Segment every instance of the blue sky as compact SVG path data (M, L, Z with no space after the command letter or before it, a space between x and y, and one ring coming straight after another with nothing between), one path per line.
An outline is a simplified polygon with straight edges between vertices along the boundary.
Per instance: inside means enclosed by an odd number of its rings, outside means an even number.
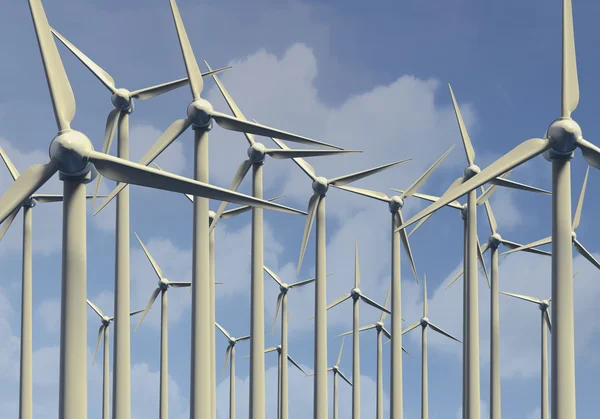
M371 6L359 1L329 2L224 1L210 4L179 0L179 6L197 58L215 67L234 65L221 79L245 114L260 122L347 148L365 150L361 155L311 159L319 175L333 177L404 158L413 160L355 185L388 192L390 187L405 188L452 144L458 145L420 191L439 195L467 166L446 84L451 81L482 168L525 139L540 136L558 114L560 95L560 1L510 0L499 5L468 0L383 1ZM155 0L89 2L45 1L49 23L112 75L118 85L132 90L183 77L185 73L168 2ZM3 3L0 24L1 46L0 143L19 170L44 161L55 125L28 6ZM358 237L362 277L361 290L383 303L389 282L389 213L384 204L333 189L328 195L328 271L336 273L328 279L328 302L351 289L354 237ZM57 415L60 278L61 204L47 204L34 208L34 396L36 417L53 419ZM155 277L132 233L137 231L169 279L183 282L191 277L191 205L182 195L131 188L131 246L132 309L142 308L156 285ZM502 376L503 413L506 417L527 419L539 416L539 311L532 305L501 296ZM462 223L457 211L442 209L410 239L419 275L428 274L431 321L461 338L461 282L443 291L462 260ZM217 268L217 320L235 336L248 333L250 215L220 222L217 228ZM0 244L0 331L0 411L17 416L21 255L21 215ZM576 353L578 418L592 418L595 404L593 385L600 370L595 351L600 339L600 323L594 313L600 292L599 273L587 261L575 256ZM581 98L575 117L588 140L599 144L594 102L600 91L596 77L598 3L577 0L574 13ZM158 407L159 310L155 307L132 339L132 418L157 417ZM499 189L491 201L503 237L526 244L550 234L550 197ZM99 216L88 216L88 296L107 313L112 313L114 250L114 206L112 202ZM172 418L188 417L190 297L185 290L170 291L170 405ZM457 417L461 401L461 348L457 343L430 334L430 418ZM78 101L74 127L86 133L100 149L106 116L112 109L108 92L63 46L58 46ZM137 160L173 120L183 118L190 97L186 88L138 103L131 118L131 159ZM289 283L294 281L304 219L298 216L265 212L265 262ZM516 254L500 260L500 289L547 299L550 293L550 258ZM312 370L312 286L290 292L290 353L308 370ZM286 194L285 204L304 209L312 192L308 178L291 162L268 160L265 166L265 197ZM215 127L211 133L210 182L224 187L247 154L244 136ZM405 417L417 416L420 408L420 337L413 332L404 339L413 359L404 357ZM375 333L361 336L362 417L375 418ZM593 215L600 211L600 202L593 193L600 179L592 168L578 239L599 258ZM183 134L157 161L165 169L191 177L192 133ZM489 296L484 281L480 282L482 401L488 411ZM89 418L100 417L101 368L90 365L99 321L89 309ZM305 405L312 402L312 380L290 370L290 418L305 418ZM403 316L410 324L421 316L422 289L416 285L403 253ZM512 172L511 179L550 189L550 164L539 157ZM333 337L351 328L350 303L330 311L329 361L333 364L341 340ZM237 346L238 416L247 412L248 344ZM275 417L276 359L267 355L268 417ZM578 196L587 164L576 151L572 173L574 202ZM278 289L266 276L266 320L270 327ZM228 379L219 375L219 418L227 417ZM206 82L206 96L218 111L228 109L212 81ZM314 257L311 237L300 280L313 275ZM227 341L217 334L217 366L221 365ZM341 370L351 374L351 349L346 345ZM347 403L341 407L341 417L349 415L350 389L339 385ZM362 324L377 319L377 311L361 307ZM490 233L480 208L479 236L484 242ZM413 215L423 204L410 198L404 216ZM58 193L63 189L56 177L42 191ZM0 191L12 181L4 167L0 171ZM267 346L278 344L279 332L266 337ZM389 345L384 348L384 369L389 366ZM104 192L108 192L113 182L103 181ZM250 193L247 180L240 190Z

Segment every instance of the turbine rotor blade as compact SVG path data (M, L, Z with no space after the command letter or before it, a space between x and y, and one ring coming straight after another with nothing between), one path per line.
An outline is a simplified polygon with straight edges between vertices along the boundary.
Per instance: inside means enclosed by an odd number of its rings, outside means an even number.
M571 114L576 108L579 102L579 87L577 69L575 46L572 11L572 0L563 0L562 19L562 79L561 116L564 118L570 118Z
M87 300L87 304L95 311L98 316L102 319L104 318L104 315L102 311L93 303L88 299Z
M17 179L20 175L18 171L4 150L0 146L0 156L5 164L10 174L13 179L13 181Z
M252 162L249 158L248 160L243 161L237 170L232 181L230 185L229 190L233 191L237 191L241 183L252 166ZM216 213L210 226L211 231L215 227L219 219L225 210L228 202L222 201Z
M101 342L103 332L105 327L104 324L102 324L99 329L98 334L98 336L95 350L93 359L92 366L94 365L96 357L99 348L100 340Z
M281 305L282 300L283 296L281 293L279 293L277 299L276 307L275 311L274 320L272 328L272 334L274 334L274 332L278 316Z
M343 380L347 382L351 387L352 385L352 384L350 380L340 371L338 369L338 373Z
M276 273L274 272L265 265L263 265L263 268L266 273L280 286L284 285L283 284L283 283Z
M293 158L314 157L318 157L332 155L336 155L354 153L363 153L359 150L316 150L302 149L288 150L270 149L266 149L264 153L275 159L289 159Z
M307 376L307 374L295 360L289 355L287 357L290 363L291 363L298 369L306 376Z
M536 298L530 297L523 295L506 292L500 291L501 294L503 294L516 298L530 302L540 305L542 301Z
M349 299L350 297L351 299L351 294L346 294L344 295L333 302L327 307L327 311L328 310Z
M521 250L528 253L532 253L542 255L551 256L551 253L546 251L540 250L535 248L531 248L525 249L523 245L510 241L503 239L502 240L502 244L511 249L522 248Z
M402 331L402 335L403 335L411 331L417 327L421 325L421 323L420 322L416 322L404 330Z
M449 149L416 180L407 190L402 193L401 198L403 199L412 196L443 161L447 156L451 152L455 145L452 145Z
M361 294L360 297L364 302L373 307L389 314L391 314L391 312L386 308L382 306L363 294Z
M159 280L162 280L163 276L163 273L159 266L150 253L138 235L134 231L134 234L136 237L141 246L144 253L149 261Z
M321 198L321 194L313 194L309 201L307 216L303 233L303 237L301 246L301 250L299 258L297 272L297 276L299 275L301 268L307 245L309 236L311 231L312 227Z
M577 251L597 268L600 269L600 263L577 239L573 239L573 243Z
M314 181L317 177L314 169L308 162L299 157L297 158L292 158L296 165L308 176ZM291 150L285 144L276 138L270 137L282 150Z
M340 364L345 338L342 338L342 340L338 354L337 360L336 362L336 366L338 366Z
M357 172L350 174L330 179L328 183L333 186L343 186L356 181L367 177L383 171L387 169L400 164L411 160L410 158L402 160L368 169Z
M405 229L399 232L401 241L409 260L415 279L417 283L419 282L416 267L414 262L414 258L412 252L409 242L409 237ZM402 214L400 209L394 216L398 218L397 225L402 225L404 221Z
M431 323L429 323L429 327L430 327L435 331L443 335L460 343L462 343L460 340L454 337L437 326Z
M136 327L135 331L138 331L137 330L141 324L148 313L154 302L158 296L161 290L160 288L156 288L151 295L151 296Z
M549 237L530 243L526 245L515 248L510 250L506 252L501 253L501 255L505 255L519 251L528 249L551 243L552 241L552 236L549 236Z
M588 163L597 169L600 169L600 148L593 144L587 141L582 138L580 138L577 142L580 149L581 149L583 156Z
M231 340L231 336L230 335L219 323L215 322L216 327L220 330L227 339Z
M572 229L574 232L579 225L581 217L583 203L586 189L589 172L589 166L588 166L584 180L583 184L578 201L575 214L573 220L572 225Z
M334 187L360 195L379 200L379 201L388 202L391 200L386 194L380 192L359 188L348 186L338 186L332 185Z
M6 219L3 223L1 228L0 229L0 241L4 237L6 233L12 224L15 218L22 207L18 206Z
M456 117L458 124L468 163L469 167L474 164L475 156L475 152L474 150L463 120L460 110L456 101L454 93L450 84L448 83L449 88L451 96Z

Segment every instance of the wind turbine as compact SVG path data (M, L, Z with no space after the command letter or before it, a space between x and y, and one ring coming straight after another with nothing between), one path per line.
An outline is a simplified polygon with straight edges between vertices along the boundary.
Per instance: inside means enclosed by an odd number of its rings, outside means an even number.
M263 239L263 220L262 211L253 210L252 223L251 254L251 311L250 322L251 334L256 337L250 343L250 399L254 402L256 398L264 399L264 314L264 291L263 254L264 250ZM236 191L252 167L252 189L254 197L263 197L263 168L268 156L275 159L289 159L295 157L323 156L355 152L344 150L293 150L269 149L255 140L253 134L243 133L249 145L247 152L248 159L243 161L237 170L229 188L231 190ZM233 114L238 120L248 121L217 75L213 73L213 79ZM228 203L222 202L213 218L210 228L212 232ZM322 145L322 143L304 139L301 143ZM283 364L282 369L287 381L287 364ZM204 61L208 69L212 71L208 62ZM287 140L297 141L288 137ZM285 402L287 406L287 396Z
M115 328L113 379L113 418L118 419L128 419L131 413L130 386L130 328L126 318L119 313L130 312L130 263L129 188L117 197L115 245L115 285L114 300L116 321ZM111 75L105 71L53 28L50 29L53 33L75 56L111 92L111 101L114 108L109 114L107 119L102 152L109 154L115 131L118 126L117 135L117 141L118 157L129 160L129 117L134 109L134 99L141 100L146 100L187 84L187 78L141 89L132 92L123 88L117 88ZM94 207L102 176L97 175L92 208Z
M415 278L419 282L407 234L404 230L399 232L395 230L403 223L402 209L406 198L412 196L452 150L453 146L445 153L410 186L406 191L402 191L397 195L390 198L384 193L348 186L339 186L338 188L381 201L386 202L392 215L392 238L391 290L392 296L392 333L395 337L392 342L390 370L391 368L390 389L391 394L390 401L390 419L401 419L403 412L402 373L402 327L401 320L397 321L394 319L401 319L401 280L400 275L401 271L400 244L401 240L409 259Z
M572 243L576 250L584 257L593 264L596 268L600 269L600 263L583 245L577 238L576 230L579 226L581 218L583 202L586 188L589 171L589 167L588 166L586 173L574 216L571 225L571 237ZM534 247L552 243L552 236L551 236L532 243L512 249L502 254L503 255L523 250L526 251Z
M168 322L168 305L167 292L170 287L178 288L191 286L191 282L177 282L171 281L164 277L163 272L138 235L134 233L154 271L159 279L158 286L153 292L136 327L136 331L148 313L160 293L161 297L161 318L160 359L160 380L159 419L168 419Z
M548 419L549 404L548 389L548 370L547 347L547 330L552 331L552 326L549 312L548 311L552 298L548 298L547 300L540 300L536 298L526 296L507 292L500 292L503 294L533 303L537 304L541 312L541 419ZM556 397L553 393L553 398Z
M235 411L235 347L238 342L249 340L252 337L249 335L238 338L232 337L227 330L225 330L222 326L215 322L216 327L219 329L228 340L228 345L226 351L224 364L223 371L223 375L227 366L228 360L231 359L230 364L230 394L229 415L229 419L235 419L236 414Z
M420 321L415 323L402 332L404 334L409 332L419 326L422 328L422 372L421 419L428 419L429 415L428 410L428 370L427 347L427 327L442 335L461 343L462 342L429 321L428 314L428 301L427 292L426 277L424 274L423 287L424 292L423 307L423 316Z
M376 395L377 400L376 419L383 419L384 410L383 403L383 356L382 352L383 348L382 341L382 333L389 339L391 340L392 336L389 331L385 327L384 322L388 312L383 311L378 322L361 327L357 330L360 332L373 329L377 330L377 397ZM389 301L392 285L389 287L384 306L387 310ZM353 333L353 329L337 336L338 337L343 337ZM410 356L410 354L402 347L403 352Z
M214 221L217 214L213 211L209 211L209 223L213 228L210 229L209 238L210 283L210 316L213 323L215 322L215 263L215 240ZM210 337L211 365L211 382L216 386L216 357L215 336L214 329L211 329ZM228 219L251 210L251 206L242 206L229 210L223 211L220 218ZM216 418L216 391L212 393L213 398L212 407L214 408L212 418ZM193 205L194 197L188 194L184 194ZM273 202L285 197L281 196L268 200L269 202ZM160 170L163 170L156 163L152 163ZM191 287L189 292L192 292Z
M208 132L212 129L212 120L225 129L257 135L274 136L287 140L337 148L327 144L255 123L247 121L215 111L210 103L201 97L203 86L203 79L185 29L176 1L170 0L170 5L188 77L193 100L187 108L187 118L174 121L139 161L143 165L148 165L170 144L191 126L194 130L194 179L203 182L208 182ZM217 410L214 405L216 388L215 383L211 383L212 375L205 372L211 370L210 334L213 329L210 312L210 281L206 280L210 275L209 238L209 225L205 222L209 217L209 204L208 199L201 198L194 201L193 222L193 260L192 283L194 284L192 298L190 406L190 419L207 419ZM265 381L256 375L264 373L264 357L256 357L250 371L250 404L251 408L250 419L262 419L265 415L264 386L259 385ZM98 211L127 185L122 183L111 192ZM252 268L262 273L262 263ZM257 339L262 339L262 334L250 331ZM255 218L262 219L262 213L254 211ZM261 298L251 291L252 298ZM254 228L258 228L257 222L253 222ZM254 195L259 196L258 191Z
M283 359L287 358L288 352L288 325L287 296L290 289L302 287L315 281L315 278L296 282L291 284L284 283L276 274L265 265L263 265L264 269L278 285L280 289L280 293L278 294L274 320L272 330L273 333L279 312L281 309L281 354ZM280 366L281 370L280 397L280 410L278 414L280 419L287 419L289 411L288 382L288 366L286 362Z
M584 139L580 126L570 117L579 102L579 90L576 61L572 11L572 0L562 0L562 73L561 116L550 124L543 138L532 138L520 144L463 184L455 187L445 198L427 207L407 221L401 228L405 227L432 213L446 204L484 184L494 177L526 162L543 153L545 158L552 161L552 293L554 300L552 307L552 315L555 324L552 336L552 399L551 418L556 419L576 419L574 332L572 265L572 228L570 224L571 216L571 178L570 161L576 148L580 148L586 161L595 168L600 169L600 148Z
M33 255L32 246L32 209L38 203L45 203L60 202L64 199L62 195L34 193L31 197L25 199L6 219L0 228L0 239L1 241L21 209L23 207L22 278L21 323L20 346L20 372L19 395L19 419L33 419L32 386L32 259ZM0 155L14 182L20 175L18 171L4 150L0 146Z
M328 412L327 393L327 334L326 271L326 235L325 222L326 218L325 197L330 186L339 187L380 172L411 159L398 161L347 175L328 179L317 175L313 167L302 158L293 158L293 160L312 181L313 194L309 201L308 208L308 216L305 224L297 272L299 274L301 267L312 225L316 217L315 264L316 279L315 294L315 315L314 364L315 375L313 392L314 396L314 419L327 419ZM283 150L290 150L287 146L275 137L271 139Z
M12 185L0 198L0 223L29 198L58 171L64 186L63 199L63 241L61 307L61 332L59 380L59 417L63 419L85 419L87 415L87 386L85 301L86 297L86 242L85 185L93 179L97 170L106 177L118 181L177 192L185 192L220 200L227 199L244 204L267 205L272 208L277 205L179 176L162 172L116 157L95 151L91 142L83 133L72 129L70 125L75 115L75 99L51 32L41 0L29 0L29 5L45 72L58 130L49 147L50 162L32 166L23 172Z
M353 386L351 382L341 371L339 367L341 360L345 337L343 337L338 354L337 360L335 365L327 369L328 372L331 371L333 372L333 419L338 419L338 374L346 382L351 386ZM312 373L307 375L310 376L315 375Z
M475 190L471 190L468 194L467 204L461 208L461 214L465 223L465 244L464 267L466 274L463 289L463 329L465 343L463 347L463 411L466 418L473 419L478 419L480 415L480 375L479 356L479 325L477 267L478 258L482 264L483 260L481 249L477 235L477 208L478 200ZM458 204L453 202L456 198L448 200L447 194L459 187L481 171L475 163L475 152L453 92L452 87L448 84L458 125L466 155L468 165L462 177L457 178L437 202L443 201L447 204ZM527 186L498 176L502 174L506 176L509 169L492 176L488 180L493 186L497 185L536 192L545 192L539 189ZM484 196L480 197L479 203L489 198ZM484 272L487 280L487 272ZM402 230L403 226L397 229Z
M359 323L359 311L358 302L360 300L369 305L389 314L392 314L388 309L380 305L362 293L359 287L360 283L360 273L358 251L358 244L356 239L355 244L355 265L354 286L350 293L344 295L333 302L326 308L328 310L345 301L352 298L353 302L353 365L352 412L352 419L360 419L360 368Z
M115 317L111 317L104 315L102 311L93 303L87 298L87 303L100 318L101 320L101 324L98 332L98 336L92 364L94 364L101 340L103 339L104 344L103 349L103 383L102 406L102 419L109 419L109 411L110 407L109 392L109 334L108 330L110 323L114 321ZM142 312L144 310L138 310L130 313L130 317Z

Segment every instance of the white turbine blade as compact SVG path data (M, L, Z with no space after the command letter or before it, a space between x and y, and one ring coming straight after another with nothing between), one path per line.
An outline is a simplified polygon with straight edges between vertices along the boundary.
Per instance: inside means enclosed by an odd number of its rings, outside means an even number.
M247 120L229 93L220 80L217 75L211 75L231 111L236 118L244 120ZM245 136L250 145L254 145L254 137L252 134L244 133ZM206 60L203 61L209 70L212 70L210 66Z
M467 160L469 165L473 165L475 158L475 153L465 125L459 108L454 95L451 85L448 82L448 85L450 92L457 121L459 126L460 133L465 150Z
M225 357L224 364L222 371L222 376L224 376L227 366L228 361L231 355L231 347L232 346L228 345L226 351Z
M586 161L591 165L597 169L600 169L600 148L580 137L577 142L579 146Z
M384 307L387 309L389 306L389 301L391 294L391 283L390 285L387 292L386 297L384 304ZM385 311L381 313L379 321L383 323L387 315L387 314Z
M304 212L228 190L155 169L112 156L91 151L88 158L103 175L117 181L180 193L190 193L196 196L201 196L212 199L237 203L243 205L250 205L260 208L300 214L305 214Z
M382 331L387 338L391 340L392 337L390 332L387 329L383 328L382 327Z
M52 32L61 43L74 54L77 59L94 74L99 81L103 84L113 93L116 91L115 82L111 75L104 70L70 42L53 28L49 28Z
M328 310L334 307L343 302L351 297L351 294L346 294L344 295L333 302L327 307L327 311Z
M188 194L184 194L184 196L186 196L188 200L192 203L194 202L194 198L193 195ZM152 165L153 165L160 171L164 171L157 163L153 162Z
M51 160L48 164L40 164L32 166L25 170L0 197L0 223L4 222L9 215L19 207L20 207L24 200L30 197L55 174L58 168L55 162Z
M505 255L519 251L528 249L551 243L552 242L552 238L550 235L549 237L530 243L526 245L515 248L510 250L506 252L501 253L501 255Z
M97 342L94 354L92 365L93 366L95 362L96 356L99 348L100 340L101 342L103 332L105 327L104 324L102 324L99 329L98 333Z
M428 298L427 291L426 276L424 273L423 293L424 291L423 298L423 317L427 317L428 309Z
M88 299L87 298L87 303L96 313L101 319L104 318L104 315L102 311L94 304Z
M178 36L179 42L184 60L191 90L194 100L199 99L203 88L203 79L191 46L177 5L175 0L170 0L170 5Z
M10 174L13 179L13 181L17 179L19 177L19 173L18 171L4 150L0 146L0 155Z
M1 228L0 229L0 241L3 238L13 222L18 213L22 207L18 206L6 219L3 223Z
M581 217L583 203L586 189L589 172L589 166L588 166L580 194L572 224L572 229L574 232L579 225Z
M493 213L491 206L491 205L487 199L484 203L485 209L490 228L492 234L496 234L497 230L497 222ZM484 188L482 187L481 186L482 193Z
M318 157L323 156L344 154L353 153L363 153L359 150L316 150L306 149L290 150L270 149L266 149L264 153L275 159L289 159L293 158L314 157Z
M479 241L478 235L477 237L477 256L483 272L485 278L487 282L489 288L491 289L491 285L487 271L483 255L483 251Z
M340 364L341 360L342 353L344 345L345 338L342 338L342 340L338 354L336 364L334 365L338 366Z
M356 181L367 177L383 171L392 167L411 160L412 159L405 159L391 163L390 163L369 169L364 170L350 174L338 177L333 178L329 180L329 184L335 186L343 186Z
M277 274L270 269L265 265L263 265L263 268L266 273L280 286L284 285L283 284L283 281L279 278Z
M531 186L500 177L498 177L493 179L488 182L494 185L506 187L514 189L526 191L531 192L540 193L548 195L552 193L543 189Z
M550 314L547 309L544 312L544 316L547 326L550 331L552 331L552 324L550 316Z
M351 386L352 386L352 384L350 380L339 370L338 369L338 373L342 379L346 382Z
M356 238L355 240L355 262L354 283L354 288L358 288L360 284L360 272L359 259L358 242Z
M402 244L409 259L410 264L416 281L418 284L418 276L411 248L409 242L409 238L406 230L402 230L398 233L400 233L400 237ZM393 216L398 217L397 224L402 225L404 221L401 210L398 210L396 214Z
M220 219L229 219L249 211L253 208L252 207L245 205L247 206L243 206L227 210L222 213ZM286 196L281 196L267 200L269 202L275 202L285 197Z
M70 129L70 124L74 117L76 107L74 95L57 48L52 35L51 30L41 0L29 0L29 5L37 38L51 99L53 106L56 122L58 127L58 131L62 131Z
M411 331L417 327L421 325L421 323L420 322L416 322L404 330L402 331L402 335L403 335Z
M130 313L130 316L133 316L143 312L145 310L143 309L139 310L137 310Z
M219 323L215 322L216 327L220 330L227 339L231 339L231 337L230 335Z
M420 193L414 193L410 196L424 200L432 202L436 202L441 198L436 196ZM456 201L448 204L448 206L459 209L462 209L462 205ZM461 177L454 181L454 182L448 189L452 188L454 184L458 184L462 183L463 178ZM390 188L390 189L402 194L406 191L400 189ZM460 183L456 182L460 181Z
M229 190L233 191L237 191L241 183L252 166L252 161L249 159L242 162L238 168L230 185ZM210 226L211 231L215 227L219 219L225 210L228 202L224 201L220 205L216 213Z
M268 353L275 351L277 351L278 348L276 347L271 347L267 349L266 348L264 352L265 354Z
M215 122L223 128L233 131L252 134L267 137L275 137L279 139L309 145L317 145L337 150L341 150L343 149L334 145L322 142L305 137L296 135L288 132L263 125L258 123L240 119L226 114L215 111L211 111L210 115Z
M174 141L192 124L192 120L189 118L177 120L172 123L137 163L143 165L148 165L151 163ZM94 215L95 215L100 211L123 189L127 186L127 183L119 183L104 202L95 210Z
M274 334L276 324L278 316L280 309L283 296L283 294L279 293L277 299L276 307L273 324L272 329L272 334Z
M597 268L600 269L600 262L597 261L594 257L577 239L574 239L573 242L576 249L576 250Z
M576 109L579 101L579 89L576 58L574 35L572 11L572 0L563 0L562 32L562 81L561 116L564 118L570 118L571 113Z
M359 328L359 332L376 328L376 324L370 324ZM337 335L336 338L339 337L343 337L348 335L353 334L353 330L350 330L350 331Z
M299 281L289 285L289 289L301 287L305 285L309 284L315 281L317 279L315 278L310 278L310 279ZM328 276L331 274L327 275Z
M174 282L170 281L169 284L169 286L176 288L189 287L191 287L191 282Z
M180 79L145 88L136 90L131 93L131 98L139 100L146 100L168 92L188 84L190 80L186 77ZM228 66L212 71L202 73L203 78L211 76L232 68L232 66Z
M446 289L447 289L462 276L464 271L462 267L455 275L448 284L445 288Z
M49 203L62 202L64 198L62 194L41 194L37 193L31 196L38 203ZM87 194L86 199L90 199L93 197Z
M159 266L150 253L138 235L134 231L134 235L135 235L143 250L147 258L151 264L159 280L163 279L163 273Z
M289 355L287 357L290 363L291 363L298 369L306 376L307 376L307 374L295 360Z
M389 314L391 314L391 312L386 308L377 303L365 295L361 293L360 297L364 302L373 307L384 312L386 312Z
M317 177L314 168L307 162L301 158L294 158L292 159L301 170L314 181ZM291 150L285 144L276 138L270 137L282 150Z
M407 190L402 193L401 198L409 197L413 195L421 186L433 172L443 161L456 145L452 145L447 151L416 180Z
M460 343L462 343L460 340L454 337L437 326L433 324L430 321L429 325L433 330L443 335Z
M252 337L249 335L247 335L236 339L236 342L241 342L249 340Z
M406 354L411 358L412 358L412 357L408 351L403 347L402 346L402 351ZM385 343L387 343L391 342L391 338L390 340L387 340L389 341Z
M122 115L122 111L118 108L114 108L108 115L106 123L104 140L102 148L102 153L109 154L113 139L115 134L116 128ZM101 182L102 176L99 172L96 178L94 191L94 195L92 203L92 210L95 206L95 204Z
M539 304L542 302L539 299L531 297L518 294L511 293L507 292L500 291L501 294L503 294L516 298L530 302L537 304Z
M440 199L415 215L402 226L398 229L403 229L451 202L486 183L491 179L496 177L544 152L551 147L550 141L546 139L533 138L526 141L517 146L476 175L463 183L457 186L447 193L446 197Z
M306 220L304 230L297 270L297 276L299 275L301 268L307 245L309 236L315 219L318 206L321 199L321 195L316 193L311 196L309 201Z
M161 289L160 288L156 288L151 295L151 296L136 327L135 330L136 332L139 327L148 313L154 302L158 296L161 291Z
M530 248L526 249L521 249L522 251L541 255L551 256L551 253L549 252L533 248ZM502 244L511 249L515 249L523 247L521 244L510 241L503 239L502 240Z
M332 185L337 188L357 194L379 200L385 202L389 202L390 198L386 194L375 191L359 188L348 186L338 186Z

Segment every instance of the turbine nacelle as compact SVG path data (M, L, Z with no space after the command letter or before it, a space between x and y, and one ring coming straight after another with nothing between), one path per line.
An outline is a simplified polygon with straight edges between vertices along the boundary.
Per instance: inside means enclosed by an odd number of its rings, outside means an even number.
M58 134L52 141L49 148L49 154L50 158L57 163L60 171L69 176L81 176L92 170L93 165L88 160L88 156L94 149L92 143L86 135L78 131L72 130L67 130Z
M546 311L548 309L550 304L548 300L542 300L539 304L539 309L542 311Z
M480 173L481 170L477 165L473 164L469 166L464 170L464 177L465 181Z
M110 317L106 316L102 316L101 323L106 327L108 327L112 319Z
M23 207L32 208L36 206L36 202L34 198L30 197L30 198L25 199L22 204Z
M375 324L376 329L379 333L384 327L384 323L380 321L376 323Z
M215 212L211 210L210 209L208 214L209 216L209 225L212 224L212 223L216 216L216 212Z
M468 210L466 202L462 207L460 212L463 220L466 220L468 215Z
M394 213L398 211L403 208L404 202L404 200L399 196L394 196L390 198L389 205L390 212Z
M280 288L280 293L286 295L289 289L289 284L285 283L282 283L279 288Z
M429 320L426 316L421 318L420 323L422 327L427 327L429 323Z
M355 288L351 290L351 295L354 300L357 300L361 295L361 290L359 288Z
M169 280L165 278L161 278L158 283L158 287L162 290L165 291L168 289L169 285Z
M572 234L572 240L575 241L577 237L577 235L575 231L572 231L571 236Z
M552 148L550 151L549 156L555 155L562 156L570 155L576 149L578 140L582 139L582 131L579 125L573 120L569 118L559 118L551 123L547 131L546 135L551 144Z
M263 144L256 142L250 146L247 151L248 156L251 161L256 164L258 163L262 163L264 161L266 153L266 148Z
M132 100L131 94L128 90L123 88L120 88L115 90L111 97L111 101L115 107L127 112L130 113L133 111L134 107L133 98Z
M192 126L200 128L204 128L209 126L211 122L211 117L213 110L212 104L204 99L200 98L195 100L188 106L187 111L188 118L192 119Z
M502 238L499 233L495 233L491 235L490 235L488 240L488 244L490 248L494 248L495 249L499 247L499 246L502 242Z
M312 185L313 191L323 196L326 194L329 188L328 180L326 178L322 177L318 177L313 181Z

